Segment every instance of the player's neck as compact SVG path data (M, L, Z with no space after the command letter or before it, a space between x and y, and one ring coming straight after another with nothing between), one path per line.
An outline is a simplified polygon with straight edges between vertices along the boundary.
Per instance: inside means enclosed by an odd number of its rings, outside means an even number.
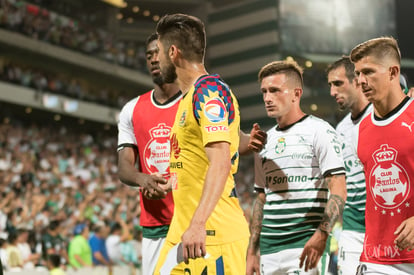
M369 102L365 96L361 93L360 97L356 101L351 107L350 110L352 119L360 115L365 109L368 106Z
M162 104L167 101L175 95L176 95L179 90L180 90L178 85L175 83L165 83L161 86L157 85L154 86L154 96L156 101Z
M387 94L383 99L373 102L375 115L378 117L382 118L384 117L392 111L403 101L406 96L399 87L396 87Z
M205 68L203 63L193 63L187 62L186 65L181 68L176 68L176 69L178 84L183 94L186 94L191 88L200 76L208 74L208 73Z
M278 118L276 118L279 128L285 128L295 123L300 120L306 115L301 109L297 109L284 116L282 116Z

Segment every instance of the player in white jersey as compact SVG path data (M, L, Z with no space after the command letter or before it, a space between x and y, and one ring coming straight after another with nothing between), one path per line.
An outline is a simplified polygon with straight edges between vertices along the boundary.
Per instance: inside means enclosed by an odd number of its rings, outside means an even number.
M364 171L356 152L359 122L372 111L372 106L363 94L361 89L356 80L354 72L354 66L348 56L344 56L327 67L327 73L328 83L330 87L330 95L334 97L340 109L351 111L338 124L336 130L343 144L342 147L346 173L347 197L343 215L343 230L340 235L339 244L338 273L343 275L350 274L355 274L359 263L359 259L362 251L365 231L365 204L366 196Z
M268 141L265 147L255 159L255 183L258 195L254 208L247 262L247 274L259 273L264 274L325 274L327 268L326 247L329 235L335 223L342 214L346 198L345 173L341 151L341 144L334 129L326 122L318 118L306 115L300 108L300 101L303 91L302 69L295 62L275 61L264 66L259 73L262 94L268 116L276 119L277 125L268 131ZM257 255L260 247L260 271L259 268L259 259ZM321 266L317 268L319 261Z

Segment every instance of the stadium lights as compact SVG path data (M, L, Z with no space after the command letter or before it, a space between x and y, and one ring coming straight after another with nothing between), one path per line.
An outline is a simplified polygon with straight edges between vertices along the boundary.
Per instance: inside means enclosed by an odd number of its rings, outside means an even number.
M123 0L100 0L102 1L119 8L123 8L127 7L127 3Z
M313 65L312 61L308 60L305 62L305 66L308 68L311 68Z

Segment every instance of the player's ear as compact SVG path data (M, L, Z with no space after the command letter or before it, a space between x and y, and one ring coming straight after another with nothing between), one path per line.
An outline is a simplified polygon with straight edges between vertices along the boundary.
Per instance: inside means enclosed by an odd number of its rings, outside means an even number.
M397 78L399 82L399 76L400 70L398 66L394 65L392 66L390 66L389 69L390 76L390 80Z
M169 51L168 50L169 57L171 60L172 61L176 60L179 55L180 52L178 48L173 44L172 46L171 44Z
M301 97L303 93L303 90L300 88L295 88L294 91L294 101L299 100Z

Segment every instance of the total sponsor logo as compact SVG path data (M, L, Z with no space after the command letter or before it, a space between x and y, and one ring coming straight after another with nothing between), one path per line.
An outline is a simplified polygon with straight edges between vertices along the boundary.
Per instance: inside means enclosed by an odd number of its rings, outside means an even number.
M204 127L206 131L210 133L211 132L228 132L228 130L229 130L227 126L221 125L213 126L209 125Z
M210 122L216 123L221 122L225 120L227 116L227 114L224 102L221 99L217 97L218 98L213 98L207 101L204 108L204 112L207 118Z

